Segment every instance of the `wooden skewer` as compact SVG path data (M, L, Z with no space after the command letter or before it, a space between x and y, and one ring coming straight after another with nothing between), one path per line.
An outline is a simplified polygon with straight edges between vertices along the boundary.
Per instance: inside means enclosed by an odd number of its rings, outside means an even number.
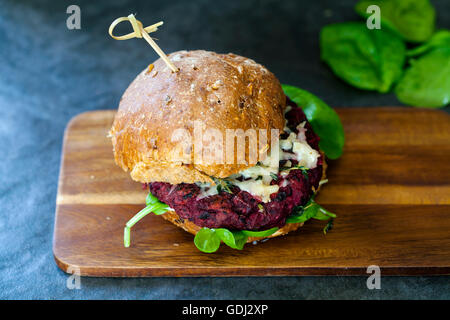
M177 72L178 70L178 68L174 66L174 65L169 59L167 56L160 48L156 43L148 34L145 30L141 29L145 32L141 33L144 38L152 47L164 61L173 72Z
M127 17L121 17L113 21L109 29L109 33L111 37L117 40L127 40L133 38L144 38L149 44L163 60L167 65L173 72L177 72L178 68L171 62L167 56L156 43L149 35L148 33L156 31L160 25L164 24L162 21L150 26L144 28L141 22L135 18L135 17L132 13ZM114 36L113 31L116 26L123 21L129 21L133 28L133 32L122 36Z

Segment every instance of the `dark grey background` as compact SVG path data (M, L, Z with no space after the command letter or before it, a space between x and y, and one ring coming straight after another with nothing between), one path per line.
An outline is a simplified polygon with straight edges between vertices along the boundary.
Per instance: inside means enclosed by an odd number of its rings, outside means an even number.
M162 20L166 23L154 36L159 39L160 46L167 52L184 49L204 49L222 52L232 52L250 57L267 66L282 82L297 85L313 92L333 106L374 106L399 104L394 95L360 91L349 86L334 77L328 68L319 61L318 32L324 24L359 19L352 9L355 1L199 1L95 1L0 1L0 293L0 298L51 299L100 299L167 298L182 299L227 298L273 299L350 298L374 299L385 298L449 298L449 277L382 277L382 290L367 290L365 277L206 278L103 279L82 278L82 290L70 290L66 288L67 275L57 268L52 258L52 238L56 192L63 131L70 118L83 111L116 108L122 93L137 73L158 57L143 40L114 41L107 34L108 26L115 18L133 13L146 25ZM67 30L66 25L66 7L71 4L79 4L82 12L81 30ZM438 10L438 27L450 27L450 0L433 1ZM127 28L119 28L116 32L123 32Z

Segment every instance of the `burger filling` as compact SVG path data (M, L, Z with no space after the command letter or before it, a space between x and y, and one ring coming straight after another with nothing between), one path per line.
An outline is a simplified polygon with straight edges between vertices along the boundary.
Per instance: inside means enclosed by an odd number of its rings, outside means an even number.
M319 152L319 138L313 131L302 110L288 99L285 115L286 121L286 126L279 140L279 152L271 154L263 161L252 167L224 179L215 179L215 185L204 183L188 184L184 183L176 185L160 182L149 183L149 189L152 194L175 210L181 219L188 219L200 227L215 228L226 228L232 230L264 230L275 227L281 227L285 225L286 218L291 214L294 207L306 204L318 187L322 176L323 157Z

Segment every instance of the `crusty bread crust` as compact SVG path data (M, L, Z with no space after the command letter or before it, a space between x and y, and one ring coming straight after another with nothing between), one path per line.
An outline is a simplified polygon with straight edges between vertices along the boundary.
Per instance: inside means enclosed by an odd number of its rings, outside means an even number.
M166 220L171 222L177 226L194 235L202 228L192 222L188 220L183 219L178 216L175 211L169 211L160 216ZM290 223L292 224L287 224L268 237L248 237L247 242L248 243L261 240L267 238L271 238L283 235L285 235L289 232L296 230L304 224L302 223Z
M201 227L188 220L180 218L175 211L169 211L161 215L165 220L169 221L175 225L194 235L203 227ZM305 223L289 223L291 224L286 224L281 228L271 235L266 237L248 237L247 242L248 243L255 241L259 241L265 239L272 238L288 234L289 232L294 231L301 227ZM322 175L322 180L326 179L326 172L327 166L323 152L321 152L323 157L324 157ZM315 191L318 192L321 187L319 184L319 188Z
M220 54L200 50L198 51L181 51L170 54L169 58L180 71L173 73L160 58L154 62L153 66L142 71L124 93L110 133L116 163L126 171L130 169L133 180L145 183L160 181L175 184L201 182L211 182L210 176L224 178L254 165L255 163L240 164L236 161L232 164L205 164L194 162L195 151L185 147L178 141L172 141L172 135L176 129L186 129L194 138L194 121L200 120L205 128L216 128L226 137L226 129L266 129L270 133L270 129L277 129L282 133L284 126L284 111L286 99L280 84L276 77L264 67L249 59L232 54ZM246 159L248 159L248 148L246 148ZM270 135L268 141L270 148Z

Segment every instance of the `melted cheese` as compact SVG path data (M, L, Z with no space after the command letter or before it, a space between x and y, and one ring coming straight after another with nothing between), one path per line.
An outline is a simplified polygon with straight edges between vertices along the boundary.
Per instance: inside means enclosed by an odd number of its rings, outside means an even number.
M309 169L314 168L317 166L317 160L319 156L319 154L316 150L312 148L305 142L294 142L293 145L292 151L295 153L298 164L304 166Z
M290 135L285 139L280 139L278 148L274 148L266 158L261 162L253 167L249 168L229 177L227 180L232 184L238 186L241 190L246 191L254 196L258 197L265 203L270 202L270 195L279 191L279 185L271 185L273 174L277 175L279 172L279 164L280 160L287 160L284 166L291 167L292 164L290 160L296 160L298 164L312 170L317 166L317 160L320 156L319 152L309 146L306 140L304 122L297 126L298 134L289 130L286 125L285 131ZM218 194L216 186L212 186L208 183L199 184L201 192L197 199L213 195ZM288 181L282 178L288 175L288 171L284 171L281 176L281 186L286 186Z
M278 192L280 186L276 185L268 185L264 184L263 180L255 180L251 179L251 180L240 181L236 180L231 182L240 188L241 190L246 191L253 195L261 198L264 203L270 202L270 194Z
M209 196L216 195L218 194L217 187L215 186L213 186L209 183L197 183L197 184L200 188L200 193L197 197L196 199L199 200L205 198Z

